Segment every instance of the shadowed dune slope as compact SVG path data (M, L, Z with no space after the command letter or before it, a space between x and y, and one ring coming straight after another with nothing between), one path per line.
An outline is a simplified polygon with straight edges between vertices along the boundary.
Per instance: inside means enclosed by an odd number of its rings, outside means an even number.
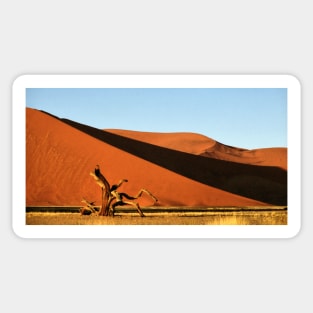
M227 161L197 155L167 148L104 131L68 120L60 119L33 109L27 109L26 122L26 183L27 205L79 205L82 197L95 201L100 206L100 189L89 174L96 164L100 165L102 171L111 184L116 183L122 178L126 178L130 181L122 186L120 190L133 195L143 187L149 189L159 200L158 205L171 206L181 205L186 206L240 206L269 204L286 205L287 201L287 172L278 167L268 166L258 166ZM154 202L145 195L139 202L143 205L150 205Z

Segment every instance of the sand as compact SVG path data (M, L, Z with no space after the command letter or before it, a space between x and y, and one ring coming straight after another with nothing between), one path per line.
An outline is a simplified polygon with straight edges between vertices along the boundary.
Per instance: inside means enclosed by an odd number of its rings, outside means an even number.
M26 205L81 205L82 198L101 204L101 190L90 174L98 163L102 173L112 185L124 178L129 180L119 190L134 196L141 188L146 188L160 200L156 204L151 198L145 195L139 200L140 206L224 206L287 205L287 148L273 148L250 150L227 146L201 134L183 133L154 133L123 130L100 130L68 120L60 119L40 111L26 108Z

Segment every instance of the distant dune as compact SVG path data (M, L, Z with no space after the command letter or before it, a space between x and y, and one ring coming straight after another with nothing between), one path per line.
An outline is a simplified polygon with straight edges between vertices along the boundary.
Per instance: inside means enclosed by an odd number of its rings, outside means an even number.
M107 129L106 131L122 136L144 142L175 150L222 160L247 164L257 165L276 166L281 168L287 170L287 148L267 148L251 150L233 147L225 145L203 135L194 133L163 133L143 132L127 130Z
M226 146L212 139L199 134L183 133L154 133L123 130L102 130L68 120L58 118L44 112L26 108L26 205L81 205L82 197L101 205L101 190L89 174L98 163L102 172L112 185L124 177L129 180L120 189L132 196L142 188L150 190L159 200L156 205L148 196L143 196L138 202L143 206L226 206L287 205L287 148L277 148L249 150Z
M215 145L216 141L203 135L194 133L163 133L143 132L127 130L107 129L105 131L122 136L140 141L175 150L194 154L199 155Z

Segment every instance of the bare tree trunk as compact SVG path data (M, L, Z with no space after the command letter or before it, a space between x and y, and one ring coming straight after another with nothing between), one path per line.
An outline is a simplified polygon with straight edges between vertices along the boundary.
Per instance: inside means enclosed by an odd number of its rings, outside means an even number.
M110 184L102 174L98 165L97 164L95 171L90 173L95 179L98 185L100 185L102 194L101 195L101 208L99 212L99 216L108 216L109 212L110 189Z
M110 191L106 188L102 188L102 201L101 208L99 212L99 216L108 216L109 212L109 203Z

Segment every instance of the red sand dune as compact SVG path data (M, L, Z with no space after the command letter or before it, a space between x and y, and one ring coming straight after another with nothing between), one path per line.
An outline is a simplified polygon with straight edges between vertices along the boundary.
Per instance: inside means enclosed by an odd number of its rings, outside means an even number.
M163 133L143 132L127 130L110 129L106 129L106 131L122 136L148 143L184 152L199 155L208 149L214 146L216 142L212 139L200 134L192 133Z
M134 196L141 188L146 188L160 200L156 205L165 206L242 206L271 204L276 201L286 203L286 175L282 168L286 168L286 149L273 149L247 150L229 147L234 153L224 152L228 147L202 135L185 133L171 134L145 133L118 130L102 131L70 121L59 119L43 112L26 108L26 205L81 205L82 198L101 204L101 190L90 174L98 163L103 174L112 185L124 177L129 180L119 190ZM143 196L138 202L143 206L154 205L153 200L147 196ZM261 193L256 187L252 190L242 190L251 185L251 178L260 187ZM273 199L267 198L268 191L272 191Z
M200 134L192 133L163 133L143 132L127 130L110 129L106 129L106 131L123 136L144 142L180 151L209 157L234 162L248 164L270 166L276 166L281 168L287 170L287 148L267 148L252 150L243 149L224 145L210 138Z

